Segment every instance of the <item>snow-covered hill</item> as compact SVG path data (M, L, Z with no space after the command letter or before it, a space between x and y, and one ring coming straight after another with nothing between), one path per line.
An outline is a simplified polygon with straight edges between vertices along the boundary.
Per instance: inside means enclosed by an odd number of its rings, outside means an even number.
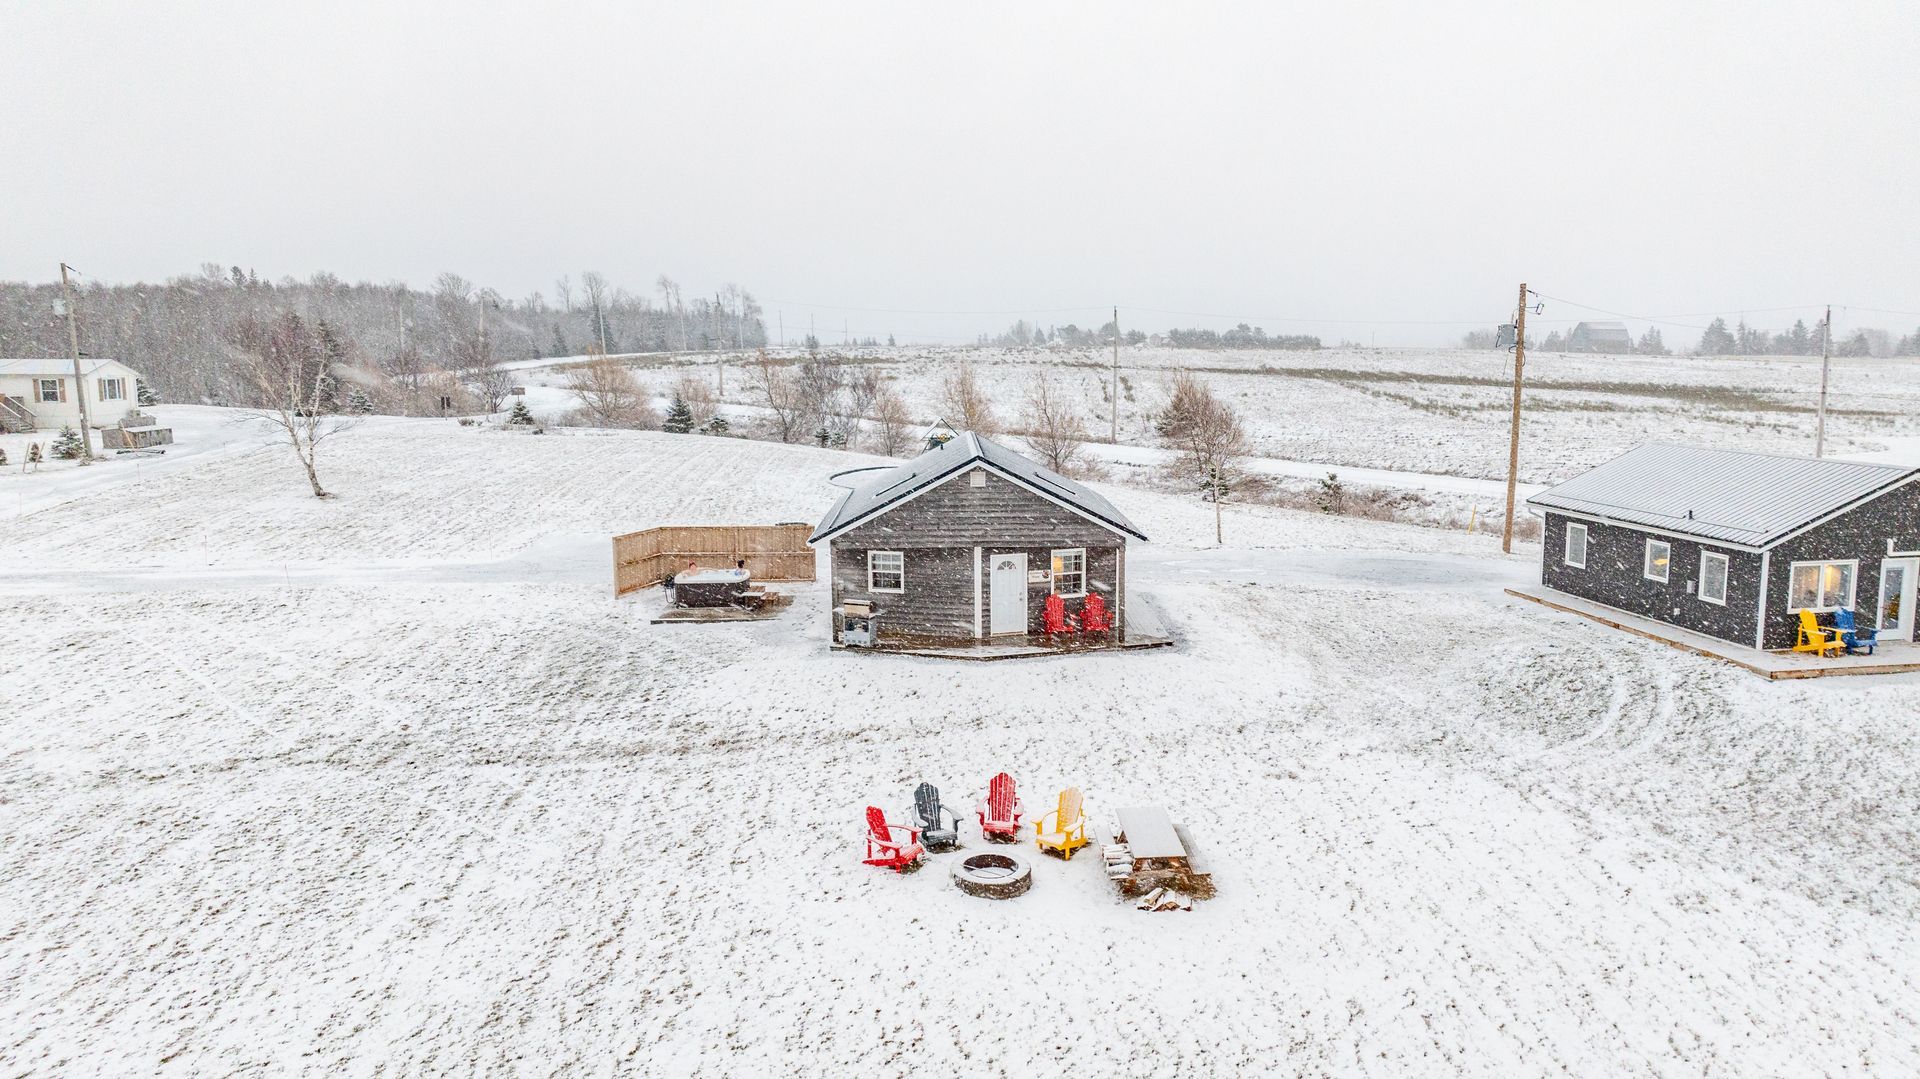
M1212 548L1209 507L1129 486L1105 490L1156 542L1137 549L1129 579L1138 612L1178 638L1172 650L985 665L827 653L823 589L807 585L782 619L732 626L649 626L657 595L609 598L606 535L665 522L811 520L834 494L824 477L858 461L843 453L695 436L566 432L537 436L390 419L345 434L321 467L336 500L311 500L285 451L257 442L98 467L85 502L29 475L0 486L23 509L0 523L0 990L0 1059L8 1073L541 1071L739 1074L1823 1074L1919 1072L1920 815L1914 678L1779 685L1506 598L1499 587L1530 575L1537 549L1503 558L1489 538L1269 509L1230 507L1227 548ZM1034 891L1010 904L970 900L949 886L944 858L904 879L859 864L862 807L897 807L923 778L966 805L998 769L1014 772L1030 807L1079 784L1096 815L1130 803L1167 804L1210 854L1221 895L1190 914L1143 915L1115 902L1095 859L1036 859ZM180 430L223 431L210 410L161 410Z

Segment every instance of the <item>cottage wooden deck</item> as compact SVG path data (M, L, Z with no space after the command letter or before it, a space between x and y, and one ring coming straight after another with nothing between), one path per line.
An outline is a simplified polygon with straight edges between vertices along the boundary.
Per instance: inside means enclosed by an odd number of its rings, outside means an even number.
M1043 636L1011 636L977 641L946 642L922 640L904 640L884 641L872 647L850 647L835 641L831 646L835 651L884 653L970 661L990 661L1049 656L1096 654L1117 651L1151 649L1171 646L1174 642L1169 638L1130 634L1120 643L1053 643Z
M1775 680L1860 675L1920 672L1920 646L1910 643L1880 644L1873 655L1848 655L1821 657L1808 653L1763 651L1727 642L1538 585L1505 589L1507 594L1653 640L1680 650L1726 662L1764 678Z

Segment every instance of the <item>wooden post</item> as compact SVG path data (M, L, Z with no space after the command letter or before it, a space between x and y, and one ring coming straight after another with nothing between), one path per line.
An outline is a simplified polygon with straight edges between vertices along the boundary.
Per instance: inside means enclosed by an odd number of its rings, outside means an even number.
M79 464L88 467L93 461L90 421L90 411L87 400L78 344L76 314L69 281L69 266L62 261L60 265L62 283L63 299L66 308L74 382L80 413L80 428L83 450Z
M1525 283L1520 283L1518 293L1519 307L1516 319L1514 373L1511 413L1509 464L1507 482L1503 551L1510 554L1514 528L1523 380L1525 323L1528 303L1528 290Z
M1824 437L1829 381L1829 363L1832 332L1831 315L1831 305L1827 305L1823 327L1823 343L1821 377L1816 426L1816 458L1822 457L1824 449Z

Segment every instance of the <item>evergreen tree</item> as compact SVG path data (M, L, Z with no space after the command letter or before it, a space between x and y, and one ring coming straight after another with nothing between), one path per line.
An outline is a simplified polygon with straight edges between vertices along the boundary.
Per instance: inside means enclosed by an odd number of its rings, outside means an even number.
M552 348L552 356L566 356L572 354L561 327L556 323L553 329L554 333Z
M1566 343L1559 330L1552 330L1540 345L1541 350L1547 352L1557 352L1566 350Z
M1791 355L1810 355L1812 337L1804 320L1797 320L1786 336L1786 347L1784 351Z
M830 438L830 432L823 423L816 431L814 436L818 447L825 448L828 446Z
M65 460L77 460L83 456L83 445L80 433L70 426L63 426L62 430L53 442L51 448L53 453L57 458Z
M1335 472L1329 472L1326 477L1318 481L1319 489L1316 493L1316 503L1323 513L1339 514L1346 506L1346 490Z
M321 411L327 413L339 413L342 409L337 395L338 382L335 376L336 369L348 364L347 348L324 317L317 321L316 329L319 361L323 368L315 374L319 381L319 403Z
M1732 355L1738 351L1739 342L1729 330L1723 318L1716 317L1704 331L1697 353L1703 355Z
M1915 333L1911 336L1901 338L1895 350L1896 355L1907 356L1920 355L1920 329L1916 329Z
M716 414L707 423L705 429L707 433L718 435L725 435L730 429L730 424L724 416Z
M1661 331L1657 328L1649 328L1642 336L1636 348L1637 352L1647 355L1669 355L1668 349L1664 345Z
M895 347L896 344L894 335L890 333L888 337L887 344L890 347Z
M516 425L533 426L536 422L523 398L516 398L506 420L508 425Z
M136 379L136 401L141 408L151 407L158 404L160 400L144 379Z
M846 448L847 440L845 433L837 430L831 433L829 440L829 445L834 448Z
M662 427L667 433L689 433L693 430L694 422L691 410L686 401L676 392L672 400Z
M371 414L374 409L373 402L364 389L358 386L354 386L349 393L347 404L348 411L358 414Z

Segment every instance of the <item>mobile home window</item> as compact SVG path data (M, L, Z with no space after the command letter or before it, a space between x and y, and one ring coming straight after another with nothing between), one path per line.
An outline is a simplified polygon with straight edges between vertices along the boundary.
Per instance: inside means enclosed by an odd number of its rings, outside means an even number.
M52 403L57 402L61 399L60 388L60 379L38 379L37 384L37 400L42 403Z
M1788 598L1788 613L1796 613L1803 609L1826 612L1854 605L1854 591L1857 562L1849 560L1829 562L1797 562L1792 564Z
M868 591L878 593L899 593L904 591L904 554L898 551L869 551L868 556Z
M125 394L124 379L120 378L97 379L98 393L100 401L109 401L124 400Z
M1698 596L1703 601L1721 605L1725 605L1729 562L1727 555L1708 552L1704 552L1701 557L1698 592Z
M1669 542L1656 540L1646 540L1643 573L1645 578L1665 583L1669 580L1669 571L1671 550Z
M1588 529L1586 525L1570 523L1567 527L1565 539L1564 561L1567 566L1578 568L1585 568L1588 534Z
M1084 596L1086 592L1086 553L1084 549L1065 549L1052 551L1052 590L1054 594L1069 598Z

